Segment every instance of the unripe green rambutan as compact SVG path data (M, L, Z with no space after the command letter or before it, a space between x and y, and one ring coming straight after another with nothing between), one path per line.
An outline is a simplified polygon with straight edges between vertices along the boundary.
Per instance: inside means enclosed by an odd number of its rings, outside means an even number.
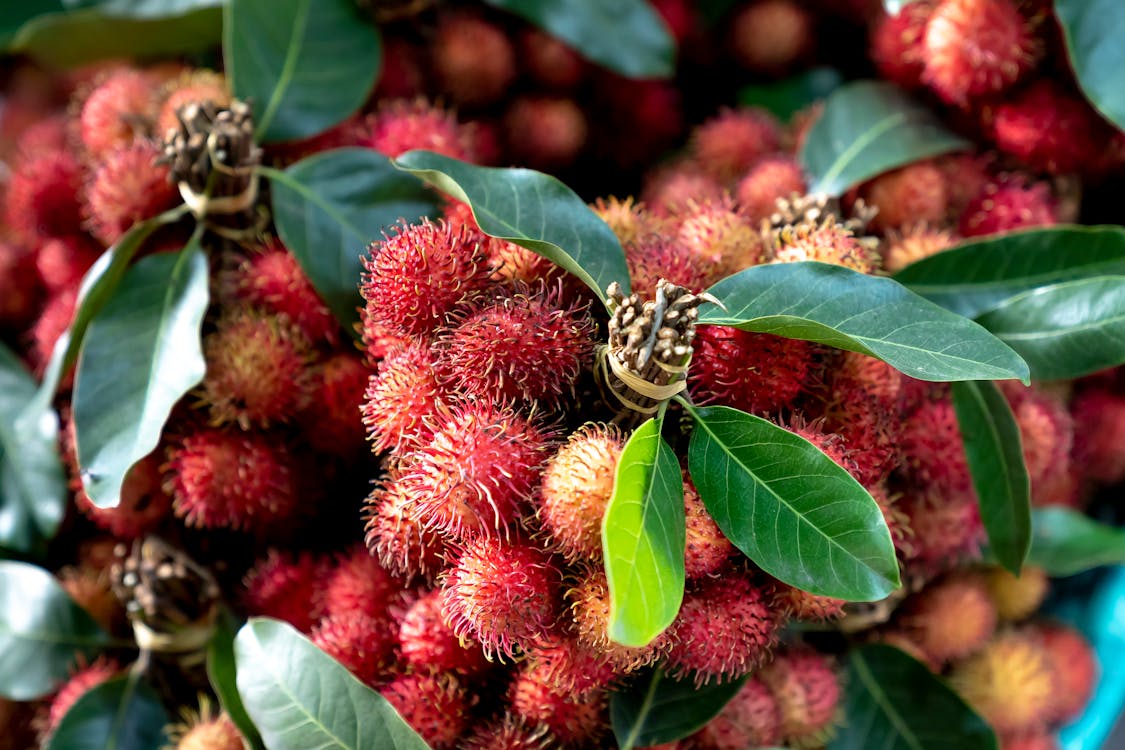
M955 665L949 683L993 728L1002 733L1032 732L1043 729L1052 718L1051 708L1060 687L1053 667L1043 646L1033 634L1027 632L1009 631L1000 634L975 655Z
M735 695L718 714L692 737L692 746L702 750L742 750L746 748L778 745L781 740L781 712L777 701L763 683L754 677L746 681Z
M469 710L473 702L468 695L465 688L455 676L449 673L415 673L400 676L388 684L379 688L379 692L388 700L399 714L423 739L432 750L451 750L469 724Z
M831 659L812 650L794 649L777 655L772 662L757 675L766 685L778 703L781 715L781 735L788 746L803 747L824 745L833 733L833 724L839 720L842 691L839 676Z
M973 573L952 574L939 582L930 585L904 602L898 613L899 623L926 654L935 662L944 662L964 658L981 648L992 636L997 624L997 611L983 577Z
M1042 568L1030 565L1024 565L1018 577L1005 569L997 566L990 567L985 574L985 582L1000 619L1008 621L1018 621L1027 618L1037 610L1047 595L1050 583L1046 573Z

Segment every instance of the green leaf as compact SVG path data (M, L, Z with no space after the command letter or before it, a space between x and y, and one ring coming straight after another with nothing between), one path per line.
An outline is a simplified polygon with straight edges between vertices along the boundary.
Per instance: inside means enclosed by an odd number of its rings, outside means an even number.
M381 695L361 683L342 666L286 623L266 618L252 618L239 632L234 641L238 689L245 707L258 728L266 746L272 750L307 750L314 747L353 750L376 748L383 750L428 750L426 743L414 732Z
M745 682L746 677L719 684L712 684L696 687L692 680L678 681L668 677L658 668L635 681L627 688L610 693L610 718L615 737L621 749L653 746L672 742L693 734L714 718L737 693Z
M589 2L585 0L484 0L490 5L514 13L566 43L587 59L629 78L669 78L675 73L675 42L662 19L652 6L644 0L615 0L611 2Z
M852 187L884 172L919 160L949 152L971 148L969 142L947 130L929 109L889 83L873 81L857 81L838 88L826 100L824 110L811 127L799 154L799 160L811 176L810 191L839 196Z
M220 702L221 706L254 750L263 750L262 740L243 704L237 688L234 646L235 630L237 624L229 613L224 612L217 625L207 652L206 668L210 684Z
M0 343L0 547L23 554L42 553L46 542L53 538L62 519L68 495L66 479L58 453L58 418L52 409L45 409L37 420L27 420L23 415L28 403L34 399L38 386L16 355Z
M224 0L62 0L62 4L70 9L85 8L96 8L106 15L136 18L161 18L180 15L197 9L221 6Z
M1019 293L1038 287L1063 281L1101 275L1125 274L1125 229L1119 226L1103 226L1057 226L1027 230L963 242L955 247L914 263L895 274L894 278L918 294L952 311L973 319Z
M1125 36L1125 7L1117 0L1055 0L1054 9L1063 30L1069 57L1080 86L1091 103L1108 119L1120 129L1125 129L1125 51L1120 42Z
M754 266L720 281L708 290L728 309L709 305L700 316L700 324L722 325L816 342L877 357L910 376L929 381L1028 379L1028 367L1013 350L979 325L923 299L892 279L864 275L843 267L812 262L799 262Z
M92 657L101 650L113 644L110 638L81 607L75 603L50 573L36 566L12 561L0 561L0 696L17 701L36 699L51 692L69 676L78 656Z
M602 528L603 554L610 595L609 636L616 641L631 647L645 647L674 621L682 601L685 582L685 529L683 480L676 456L661 436L662 418L650 418L633 432L623 450L617 465L613 493L604 515Z
M986 381L966 381L952 384L953 403L990 547L997 560L1017 576L1030 547L1031 532L1030 482L1024 461L1019 428L1006 399L995 385Z
M289 141L312 137L345 120L364 104L376 81L382 59L378 32L350 0L230 0L225 4L223 47L226 74L235 97L251 102L256 122L256 139L265 142Z
M775 83L749 85L741 90L738 95L739 103L746 106L755 106L767 109L780 119L787 120L799 111L829 95L841 85L844 79L837 69L826 67L818 67Z
M350 329L359 318L357 310L362 304L358 289L362 268L361 257L368 244L381 237L381 233L400 218L411 221L436 212L433 194L419 181L393 168L386 157L370 149L346 148L320 153L296 163L284 171L263 168L262 173L270 178L273 214L281 239L294 255L325 302L343 324Z
M1044 286L1016 295L978 318L978 322L1015 350L1030 366L1032 377L1038 380L1073 379L1125 362L1125 275L1074 280Z
M874 601L883 598L901 584L892 540L880 509L869 493L845 470L804 438L761 418L727 407L692 407L684 402L694 420L688 455L691 477L703 502L725 536L763 570L779 580L811 593L853 601Z
M0 49L6 49L22 26L36 17L47 14L62 11L63 7L61 0L23 0L19 2L12 2L0 3Z
M845 681L845 720L835 740L829 744L829 750L865 750L876 747L886 750L997 750L997 740L991 728L952 690L926 667L898 649L880 644L871 644L851 650Z
M428 151L410 151L392 161L395 166L416 175L441 190L470 205L480 228L488 235L508 240L540 254L581 279L604 301L607 287L616 280L627 295L630 289L628 270L623 249L613 232L574 192L555 178L533 170L478 167Z
M1125 530L1101 523L1076 510L1057 506L1051 506L1033 510L1033 536L1028 562L1044 569L1049 575L1059 577L1074 575L1104 565L1125 564Z
M222 13L218 7L205 7L185 13L155 18L133 18L112 15L95 8L41 15L23 25L10 42L9 51L26 54L47 67L75 67L100 60L167 56L204 50L216 45L221 37Z
M114 507L119 501L121 487L130 468L156 448L165 423L178 400L203 379L205 371L200 330L208 304L208 261L196 237L181 252L156 254L142 259L126 272L116 293L90 324L79 361L72 402L77 456L84 489L98 507Z
M160 750L168 745L164 728L170 721L158 694L134 673L114 678L91 689L81 696L64 716L46 744L46 750Z

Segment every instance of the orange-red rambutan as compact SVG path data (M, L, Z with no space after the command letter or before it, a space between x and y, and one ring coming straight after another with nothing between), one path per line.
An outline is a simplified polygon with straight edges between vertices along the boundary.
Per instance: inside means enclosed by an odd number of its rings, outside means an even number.
M945 174L933 162L920 161L878 176L868 183L862 191L868 204L879 209L872 222L872 228L885 230L893 228L899 229L916 222L939 223L945 218L948 206Z
M309 635L316 646L339 662L360 681L371 686L385 676L394 663L395 649L397 643L396 634L389 619L362 614L328 616L320 620Z
M955 491L964 491L972 485L957 417L950 397L924 403L905 420L901 437L904 470L911 479L920 486L930 485Z
M794 649L778 654L773 661L758 674L778 703L781 716L781 734L786 744L798 747L823 745L831 737L833 724L840 718L842 690L838 673L830 658L808 649Z
M303 433L310 446L325 455L335 454L342 457L352 457L364 451L366 431L360 409L369 377L369 370L358 356L344 351L330 356L313 368L308 391L309 400L298 416L298 421L304 428Z
M959 220L959 233L966 238L1008 232L1019 229L1053 225L1058 222L1057 207L1048 184L1041 182L1028 183L1021 180L1012 179L986 186L982 192L967 205Z
M689 289L703 290L721 277L718 266L706 259L695 255L685 244L672 237L652 234L624 245L625 254L633 289L649 296L653 294L659 280L664 279Z
M800 3L791 0L761 0L744 6L731 21L731 46L736 60L748 70L775 75L790 68L802 58L814 43L814 18Z
M86 97L82 103L79 116L80 138L88 153L95 159L100 159L114 149L129 145L134 139L151 136L158 110L156 79L143 71L124 68L108 74Z
M1104 388L1091 388L1078 394L1071 405L1075 425L1074 460L1088 478L1094 481L1110 484L1120 482L1125 476L1125 396Z
M654 170L647 176L641 198L657 216L664 216L682 211L693 202L720 201L725 195L723 184L716 178L703 172L695 162L683 161Z
M157 143L146 139L139 139L126 146L108 152L94 171L85 191L85 209L88 225L92 234L108 246L116 242L135 222L158 215L181 201L176 188L169 180L169 167L155 163L162 151Z
M635 201L632 197L621 199L611 197L607 199L598 198L591 208L610 228L623 246L645 239L653 235L663 234L667 228L668 221L666 217L655 215L644 203Z
M76 287L102 251L101 247L86 237L80 235L63 238L49 239L42 243L34 256L34 262L45 287L51 292L57 292L70 287ZM15 299L19 298L20 287L8 285L5 287L15 291ZM0 266L2 266L4 250L0 249ZM4 274L0 270L0 278ZM10 304L5 301L0 304ZM0 312L0 319L4 314Z
M469 711L472 703L465 688L455 676L449 673L414 673L400 676L388 684L379 688L379 692L388 700L399 714L422 738L432 750L451 750L469 725Z
M832 620L843 616L845 600L813 594L775 580L769 588L771 607L790 618L807 621L822 621Z
M926 25L935 6L935 0L921 0L903 5L896 14L883 16L876 24L870 33L870 55L881 76L907 89L920 87L925 63L925 53L924 42Z
M1098 666L1095 655L1090 645L1079 631L1061 624L1040 624L1031 631L1038 635L1041 647L1054 672L1056 688L1052 694L1051 714L1056 722L1064 723L1073 720L1082 712L1090 698L1097 680Z
M724 184L730 183L743 175L763 157L779 150L781 141L781 128L775 117L766 110L755 108L743 108L736 110L726 109L697 127L693 134L690 147L694 159L703 172Z
M952 247L957 240L956 234L948 230L932 227L926 224L913 224L898 230L892 230L888 232L882 247L883 264L886 271L894 273L913 263Z
M546 643L533 646L528 650L525 672L560 695L576 698L584 697L593 691L604 690L615 678L615 669L604 656L577 639L572 633L566 633Z
M517 74L515 50L506 33L496 25L482 18L465 13L448 13L439 21L431 47L433 69L441 89L458 104L476 106L489 104L501 98Z
M984 530L975 493L969 490L953 491L933 487L922 491L911 491L901 497L896 507L906 518L905 526L910 532L908 553L910 562L921 567L924 572L937 572L964 558L976 556L979 552L979 546L984 539Z
M487 669L489 665L482 647L475 641L458 637L443 615L442 591L432 590L421 595L409 608L402 617L398 632L399 647L404 661L417 671L448 671L466 675L475 675Z
M528 724L546 727L553 738L566 747L579 747L590 746L608 727L606 712L608 692L602 691L593 691L582 697L576 697L559 692L541 680L532 670L526 668L516 675L509 689L507 696L511 712Z
M724 276L740 271L759 262L762 254L762 243L760 234L750 218L736 210L729 198L717 202L691 203L679 213L680 224L675 237L689 250L694 263L715 268L708 281L713 282Z
M443 406L443 397L435 375L433 356L429 346L423 342L410 342L391 352L380 362L377 373L370 377L365 391L361 417L371 439L371 449L378 454L389 450L399 453L421 446L432 436L433 418Z
M309 633L324 612L323 585L331 569L327 560L304 551L294 555L271 549L265 557L258 561L247 574L243 582L244 604L249 614L267 616L286 621L304 633Z
M75 285L56 292L48 299L30 331L31 344L30 351L31 358L39 372L43 371L50 359L57 341L70 327L74 319L77 302L78 287Z
M694 485L685 473L684 479L685 529L685 575L688 580L709 576L718 572L735 552L734 546L723 534L707 510Z
M361 614L378 619L388 618L387 606L402 587L401 581L389 571L363 545L357 545L339 557L335 567L323 584L325 613L327 617Z
M695 350L688 376L688 382L693 398L702 403L713 402L755 413L768 413L789 405L801 393L813 360L813 350L808 342L741 330L725 326L699 326L694 346Z
M449 157L471 162L479 161L472 129L459 123L452 113L420 99L415 101L395 100L382 104L376 112L367 119L356 137L358 145L372 148L389 157L396 157L409 150L422 149L433 151Z
M82 183L81 165L73 155L63 150L40 152L22 161L12 173L8 181L4 195L4 214L6 223L18 237L30 242L41 238L64 237L79 234L82 230L82 215L79 199Z
M759 679L751 678L746 681L735 695L718 714L692 737L693 746L703 750L742 750L749 747L777 746L781 741L781 712L777 701L766 686Z
M540 725L528 725L521 719L507 712L499 718L484 724L478 724L460 746L460 750L546 750L551 740L547 733L547 727Z
M574 100L566 97L525 96L516 99L509 106L504 116L505 135L512 156L519 163L541 169L563 167L572 163L581 151L587 140L588 126L586 115Z
M565 594L570 604L573 629L580 646L602 656L618 674L629 673L655 662L672 644L666 631L644 647L629 647L611 640L608 635L610 608L610 598L608 584L604 571L598 566L581 573L578 582Z
M784 154L777 154L765 157L759 161L739 180L735 192L739 208L743 212L753 221L760 221L770 216L776 209L776 203L779 198L788 198L794 194L804 195L807 187L803 171L794 157Z
M340 325L320 298L294 256L276 238L249 252L246 258L234 269L225 274L224 282L234 299L265 310L285 319L302 332L309 341L335 343Z
M188 104L209 102L219 107L225 107L230 104L231 96L226 80L221 74L206 70L188 70L162 85L161 94L162 100L157 117L154 136L162 139L169 131L179 128L178 110Z
M955 573L925 588L907 600L897 613L899 623L910 637L927 655L932 662L940 663L963 658L980 649L992 636L997 624L998 614L984 579L975 573Z
M374 490L367 500L366 546L385 569L405 579L421 576L428 579L441 567L444 544L437 532L424 527L418 517L416 500L408 489L395 482L393 471L384 486Z
M46 740L58 726L62 719L82 696L92 689L106 682L120 674L120 667L113 661L103 657L99 658L75 672L57 691L46 706L38 722L41 738Z

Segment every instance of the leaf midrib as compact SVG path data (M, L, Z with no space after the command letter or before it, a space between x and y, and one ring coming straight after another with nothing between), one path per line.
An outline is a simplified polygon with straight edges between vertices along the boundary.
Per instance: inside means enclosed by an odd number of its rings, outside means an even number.
M255 140L259 141L272 123L295 74L297 62L304 45L302 44L306 32L312 0L298 0L299 4L294 18L290 39L283 65L276 84L255 130Z
M867 148L878 136L906 120L909 113L900 111L895 113L873 126L865 133L854 140L851 145L840 154L830 167L817 181L818 190L824 190L824 185L835 181L863 150Z
M896 711L886 695L871 673L862 654L858 651L854 651L852 655L852 663L858 676L877 706L881 708L888 719L898 732L900 737L914 750L925 750L921 742L909 729L902 716Z

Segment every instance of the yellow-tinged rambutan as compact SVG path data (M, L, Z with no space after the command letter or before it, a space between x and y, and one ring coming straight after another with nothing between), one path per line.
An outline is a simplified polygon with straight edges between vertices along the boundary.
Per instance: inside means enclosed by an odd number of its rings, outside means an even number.
M626 674L653 663L669 648L671 641L666 631L644 647L629 647L611 640L608 635L609 626L610 600L608 583L603 570L599 566L580 573L579 581L565 593L571 609L571 617L575 634L581 646L603 656L617 673Z
M771 607L790 618L807 621L827 621L843 617L845 601L836 598L813 594L775 580L768 590Z
M324 609L323 587L332 569L329 561L308 552L301 552L294 555L276 550L270 550L265 557L259 560L247 574L243 582L243 601L248 614L267 616L286 621L302 632L308 633L322 616Z
M383 486L372 492L367 501L366 545L385 569L405 579L417 577L431 578L442 565L443 541L436 531L425 528L418 517L417 504L409 489L394 481L393 471Z
M443 616L442 591L430 590L421 595L404 613L399 624L398 637L402 659L414 669L420 671L448 671L466 675L475 675L487 669L489 664L481 646L474 640L459 637Z
M734 208L733 202L728 198L717 202L691 203L678 213L679 223L676 238L690 251L694 262L715 267L714 280L737 272L758 263L761 258L763 249L761 236L751 219Z
M643 202L635 202L632 197L621 199L611 197L607 199L598 198L592 206L593 211L607 224L624 246L652 236L664 233L667 228L667 218L654 215Z
M1007 621L1017 621L1025 619L1034 613L1044 601L1050 585L1046 572L1040 567L1025 564L1018 576L999 566L990 566L985 575L985 581L990 595L1000 618Z
M673 237L652 234L643 239L628 243L624 247L632 288L651 296L661 278L692 290L703 290L722 277L721 269L716 263L696 255L687 245Z
M731 23L731 46L735 57L742 66L752 71L776 75L790 68L801 59L814 43L814 18L800 3L790 0L760 0L744 6L734 17Z
M717 403L755 413L768 413L791 404L802 391L813 361L813 349L808 342L721 326L699 326L694 346L695 351L688 375L689 388L694 399L702 403Z
M309 636L315 645L340 663L359 680L369 685L374 684L387 675L394 662L397 635L388 617L375 617L365 614L334 615L320 619Z
M374 114L368 117L356 138L358 145L372 148L389 157L396 157L409 150L422 149L433 151L449 157L471 162L479 161L472 129L459 123L453 114L422 99L412 101L394 100L382 104Z
M839 720L842 689L837 669L830 658L809 649L800 648L786 651L775 656L774 660L757 675L768 688L779 706L781 717L781 734L786 745L797 747L821 746L833 735L833 725Z
M501 28L487 20L468 13L447 13L439 21L431 47L433 69L441 89L458 104L474 106L486 105L501 98L517 74L515 50L507 35Z
M765 258L771 262L787 262L816 261L845 267L858 272L870 274L876 272L881 264L881 258L877 250L878 244L869 238L858 238L853 231L842 224L832 221L826 221L816 224L800 224L772 234L765 247Z
M739 209L753 221L758 222L770 216L774 212L778 198L788 198L794 194L805 195L807 186L802 169L794 157L784 154L776 154L765 157L756 163L739 181L735 191Z
M579 747L590 746L607 728L607 691L593 691L580 698L560 693L542 681L530 669L526 668L519 672L509 688L507 697L511 712L529 724L547 727L552 737L565 747Z
M725 109L696 128L692 136L690 149L695 161L705 174L725 185L741 177L763 157L779 150L781 141L781 128L775 117L766 110L757 108L744 108L736 110Z
M781 711L777 701L766 686L759 679L751 678L746 681L735 695L720 712L691 738L693 745L701 750L743 750L749 747L760 747L778 745L781 741Z
M1053 717L1051 710L1060 686L1047 652L1037 637L1029 632L1007 631L1000 634L975 655L955 665L949 681L958 693L1000 733L1032 732L1045 728Z
M957 241L957 235L949 230L933 227L924 223L906 226L900 230L889 230L882 248L883 264L886 271L894 273L913 263L952 247Z
M685 530L685 576L690 580L713 575L720 570L735 552L734 546L723 534L709 513L690 479L685 472L684 478Z
M399 676L391 682L379 688L379 692L388 700L399 714L422 738L432 750L451 750L469 725L469 711L473 702L470 698L465 687L452 673L413 673Z
M99 163L88 183L85 193L85 211L90 232L106 245L112 245L136 222L155 216L179 203L181 199L170 179L168 166L155 163L162 151L157 143L147 139L138 139L130 144L108 152Z
M80 139L91 157L98 160L114 149L129 145L134 139L152 136L158 109L157 82L153 76L135 69L122 68L108 74L86 97L82 103L79 117Z
M997 624L997 609L990 596L988 587L983 577L974 573L953 574L927 587L904 602L898 613L899 623L924 652L935 662L944 662L963 658L980 649L992 636Z
M198 715L193 711L185 711L187 721L183 724L166 729L169 739L176 744L168 746L168 750L242 750L247 746L243 736L228 714L224 712L214 716L209 702L201 699L201 707Z

